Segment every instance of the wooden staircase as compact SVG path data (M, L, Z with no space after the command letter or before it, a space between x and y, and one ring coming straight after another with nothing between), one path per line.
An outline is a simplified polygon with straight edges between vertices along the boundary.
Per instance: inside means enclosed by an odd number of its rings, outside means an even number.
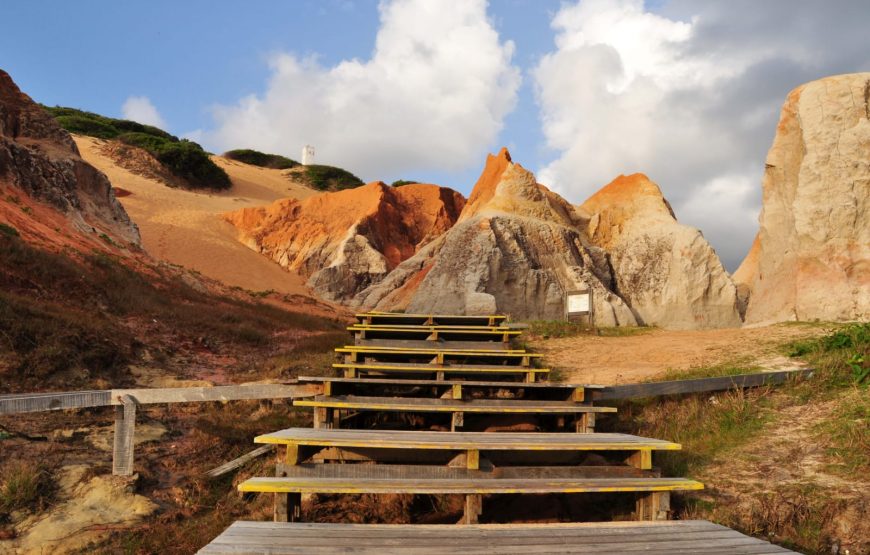
M323 395L295 401L296 406L313 408L315 428L291 428L255 437L255 443L280 445L276 476L251 478L238 485L240 491L274 494L274 528L258 523L236 523L202 552L301 553L340 552L383 553L413 546L413 553L612 552L605 549L587 549L590 538L618 534L602 544L615 547L620 538L637 542L626 551L690 553L672 535L686 531L710 552L777 553L786 551L706 522L655 528L652 522L642 529L622 524L533 525L517 537L522 525L477 525L485 515L484 495L492 501L503 495L548 494L610 494L633 499L635 521L667 521L670 516L670 492L703 489L702 483L688 479L663 477L653 465L653 451L681 449L678 443L629 435L595 432L595 417L617 409L592 405L589 385L540 382L550 370L535 366L540 356L511 344L523 332L501 315L473 316L368 313L357 315L357 323L349 327L354 343L335 350L344 359L335 365L338 377L300 377L300 382L322 384ZM303 523L302 497L312 494L364 494L464 495L464 511L460 529L415 525L320 525ZM273 532L283 539L263 541ZM516 431L517 417L525 431Z

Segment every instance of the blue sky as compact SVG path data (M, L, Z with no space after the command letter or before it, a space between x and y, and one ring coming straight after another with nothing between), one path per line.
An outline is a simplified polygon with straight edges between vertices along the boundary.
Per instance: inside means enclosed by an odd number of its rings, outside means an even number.
M178 135L213 126L211 107L216 104L230 104L249 94L262 93L269 75L268 58L276 51L316 56L323 65L333 65L345 59L368 57L373 49L379 20L377 1L315 0L290 1L260 0L255 2L190 0L184 1L121 2L110 0L71 2L37 0L4 5L4 19L16 23L0 34L0 66L11 74L19 86L36 100L48 105L71 106L115 117L122 117L122 105L129 96L148 96L167 124L167 130ZM502 36L517 43L516 63L529 68L553 45L549 23L560 2L552 0L508 0L494 2L490 15ZM498 141L486 146L494 149L503 144L512 147L518 160L532 168L548 158L538 123L532 84L526 81L520 86L517 108L508 115ZM457 172L422 171L406 176L402 174L367 175L363 178L390 180L409 177L450 186L468 194L480 169L478 164ZM288 150L282 153L298 159L300 153Z
M763 167L783 100L792 87L830 74L870 71L866 36L870 13L865 0L767 0L696 1L692 0L414 0L182 1L33 0L3 3L0 64L29 95L44 104L73 106L111 116L160 120L171 133L193 138L212 151L249 147L299 158L302 145L314 144L318 162L343 166L366 180L414 179L450 186L468 194L487 154L504 145L543 182L577 205L620 173L644 172L659 184L681 222L701 228L731 271L739 264L757 229Z

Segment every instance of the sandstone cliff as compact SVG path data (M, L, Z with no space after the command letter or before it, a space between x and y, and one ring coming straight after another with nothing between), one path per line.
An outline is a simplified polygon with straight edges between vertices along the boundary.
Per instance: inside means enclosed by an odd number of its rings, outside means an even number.
M747 323L790 320L849 320L870 318L870 222L867 217L870 200L870 73L829 77L803 85L790 93L783 107L775 138L767 157L763 185L763 203L757 242L734 278L751 291L746 316Z
M715 252L698 229L679 224L658 186L641 173L628 176L620 176L588 199L579 210L588 221L586 232L591 242L608 253L615 281L615 290L630 306L639 323L674 328L698 328L735 327L741 324L736 301L736 290Z
M240 239L251 248L266 255L285 268L297 272L307 279L310 286L323 297L332 300L348 300L366 287L379 281L398 265L452 226L463 208L465 200L459 193L435 185L415 184L392 188L379 181L359 188L313 196L299 201L290 199L280 200L268 207L246 208L223 216L239 230Z
M136 244L140 243L138 230L116 199L106 176L81 159L77 147L68 133L60 128L53 118L18 88L7 73L0 69L0 183L24 191L29 197L49 204L63 211L80 232L111 236L114 240Z
M564 316L564 291L592 287L597 321L600 325L636 324L636 319L620 297L612 293L613 281L605 251L588 244L578 226L582 222L571 205L535 181L533 174L511 160L508 152L504 149L497 155L488 157L486 165L456 225L441 237L400 265L384 280L361 292L354 303L368 309L403 309L412 312L481 313L506 312L519 319L550 319Z

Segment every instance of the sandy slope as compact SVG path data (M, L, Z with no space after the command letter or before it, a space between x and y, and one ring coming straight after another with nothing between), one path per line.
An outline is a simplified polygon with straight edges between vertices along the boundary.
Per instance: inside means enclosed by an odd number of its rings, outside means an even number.
M756 366L767 370L790 369L801 365L777 352L777 346L783 342L823 334L826 330L820 327L789 325L707 330L669 330L655 329L637 335L614 337L584 335L553 339L531 341L532 345L543 354L546 365L561 371L561 376L565 381L581 383L614 384L633 383L660 378L669 371L681 371L701 367L729 364L751 367Z
M144 249L154 257L195 270L225 283L256 291L273 290L286 294L311 295L302 278L286 271L265 257L247 248L236 240L236 231L230 224L220 219L219 214L245 207L267 204L281 198L304 198L317 192L289 181L281 171L255 167L215 156L214 161L228 172L234 187L228 192L208 194L170 188L156 181L136 175L118 166L110 159L99 152L99 140L88 137L74 136L83 158L108 175L113 185L132 194L118 198L140 229Z

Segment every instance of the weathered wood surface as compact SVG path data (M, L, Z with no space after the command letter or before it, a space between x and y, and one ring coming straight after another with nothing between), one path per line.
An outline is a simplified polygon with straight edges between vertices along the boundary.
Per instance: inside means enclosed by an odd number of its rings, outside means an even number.
M5 395L0 396L0 414L5 414L94 407L103 406L123 406L121 399L128 395L138 404L180 403L189 402L244 400L313 397L322 392L322 386L314 383L296 384L282 384L253 384L207 387L121 389L72 392L59 392Z
M544 355L529 353L522 349L508 349L496 347L502 343L494 343L492 348L481 348L463 349L441 348L436 345L428 345L417 347L390 346L348 345L334 350L338 353L385 354L392 354L404 356L419 355L451 355L455 357L461 357L480 356L513 358L520 357L540 358Z
M353 479L375 479L387 476L415 479L439 479L444 478L474 480L483 478L524 479L578 478L651 477L660 477L659 471L638 469L627 465L591 466L574 465L568 466L496 466L482 462L479 469L468 469L464 460L458 460L455 465L411 464L340 464L304 463L293 465L277 463L276 476L284 477L309 476L313 473L322 477Z
M603 400L650 397L668 395L722 391L741 388L756 387L783 383L789 379L805 378L811 376L813 371L809 369L781 371L706 378L610 386L604 387L592 395L595 400Z
M498 399L472 399L468 400L420 398L349 396L317 396L311 399L302 399L294 401L295 406L324 407L340 409L372 411L443 412L496 413L566 414L592 412L601 413L614 413L617 409L609 407L584 405L570 401L510 400Z
M299 381L305 383L323 383L327 382L353 384L369 384L393 386L442 386L449 387L453 385L459 385L470 388L507 388L512 389L521 388L569 390L578 389L600 389L605 386L590 384L577 384L558 382L535 382L531 383L517 382L458 380L446 380L442 381L427 379L363 378L322 377L300 376ZM529 369L522 369L523 373Z
M220 477L221 476L239 468L248 462L256 458L269 453L275 450L275 445L264 445L253 450L235 459L206 472L205 475L212 478Z
M136 414L136 401L128 395L124 395L119 398L120 406L115 407L115 417L113 447L113 474L119 476L131 476L134 471L134 438Z
M388 553L401 553L420 555L442 555L460 553L471 555L492 554L520 555L563 554L573 553L582 554L644 553L652 555L700 553L716 555L779 555L793 552L716 524L703 521L522 524L479 524L460 526L428 525L349 524L248 522L238 520L199 552L204 555L252 553L269 553L275 555L314 555L338 553L354 553L362 555L382 555Z
M268 399L293 398L309 397L322 393L322 389L314 384L247 384L239 385L204 387L164 388L123 389L111 390L112 404L119 404L118 399L125 394L132 397L140 404L176 403L195 402Z
M545 373L551 372L546 368L534 368L526 366L510 365L464 364L452 364L448 363L442 364L403 362L347 362L333 364L333 368L344 369L353 368L361 370L392 372L436 372L465 373L526 373L530 372Z
M468 331L511 332L511 334L517 334L522 333L522 329L513 326L503 325L487 326L465 325L430 325L400 324L366 324L356 323L347 327L347 331L368 330L405 331Z
M488 450L634 450L643 449L666 450L680 450L680 444L658 439L647 438L625 434L598 433L592 434L532 433L503 432L499 433L477 432L457 432L417 431L290 428L276 432L255 437L255 443L310 445L314 446L405 449Z
M507 317L503 315L470 316L456 315L418 314L409 314L387 313L380 314L374 313L356 314L357 322L365 324L405 324L428 325L469 325L490 326L502 324L507 321Z
M426 351L435 349L444 351L467 352L523 352L522 350L512 349L508 342L485 340L442 340L379 338L362 338L356 337L354 347L365 347L390 351L403 351L407 349Z
M675 491L701 490L704 486L699 482L683 478L638 478L628 477L592 478L556 477L546 479L534 478L424 478L412 476L393 475L384 467L379 477L371 478L356 476L324 476L319 473L317 466L346 466L342 465L313 465L309 468L299 469L295 476L283 477L255 477L242 482L238 487L239 492L350 494L368 493L375 494L529 494Z
M111 405L112 392L108 390L96 390L94 391L56 392L0 395L0 414L8 414L94 407Z

